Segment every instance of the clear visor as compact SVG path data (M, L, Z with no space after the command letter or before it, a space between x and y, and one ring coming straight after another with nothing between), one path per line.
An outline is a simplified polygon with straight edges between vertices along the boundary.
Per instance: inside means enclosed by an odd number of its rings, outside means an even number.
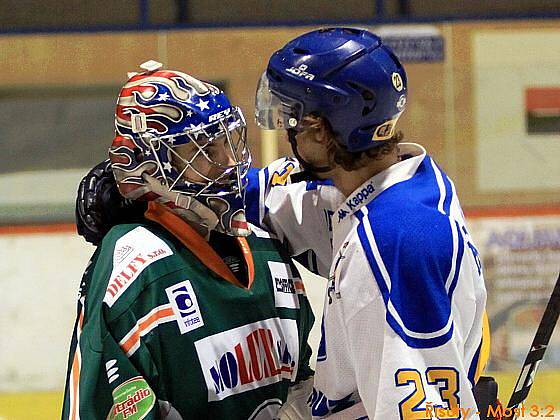
M268 129L284 129L295 128L301 120L303 107L296 101L290 98L282 96L271 91L269 87L269 79L265 71L260 78L256 94L255 103L255 116L257 125L261 128Z

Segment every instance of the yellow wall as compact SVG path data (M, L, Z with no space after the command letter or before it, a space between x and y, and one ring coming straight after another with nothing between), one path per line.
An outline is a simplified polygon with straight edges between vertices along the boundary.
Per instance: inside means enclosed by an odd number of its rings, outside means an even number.
M184 30L136 33L132 32L108 33L5 36L0 39L0 87L40 85L121 85L125 79L126 72L136 69L138 64L148 59L161 60L169 67L183 70L204 79L226 82L229 96L245 111L249 125L249 136L257 164L261 163L260 134L254 125L252 115L255 86L270 54L298 34L310 29L309 27L255 29ZM533 188L526 190L485 192L477 188L475 98L473 79L473 37L481 30L499 32L549 30L558 31L560 20L530 21L443 24L437 25L446 40L446 58L445 62L405 64L409 75L409 96L408 107L399 125L408 139L422 143L455 180L465 207L486 205L521 204L559 204L560 198L557 189ZM286 142L280 141L280 154L290 153ZM543 48L542 57L548 56L548 52ZM507 159L507 148L502 159Z

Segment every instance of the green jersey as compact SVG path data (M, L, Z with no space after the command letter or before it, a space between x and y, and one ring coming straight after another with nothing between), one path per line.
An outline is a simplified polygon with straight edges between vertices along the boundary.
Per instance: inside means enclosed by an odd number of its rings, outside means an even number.
M78 316L71 346L63 413L64 419L149 419L166 418L200 418L259 419L273 418L287 396L288 387L312 374L308 364L311 351L307 343L313 317L300 277L278 241L263 231L256 230L246 239L238 239L247 263L248 286L243 286L203 238L176 216L169 212L157 223L117 225L106 236L85 273L78 304Z

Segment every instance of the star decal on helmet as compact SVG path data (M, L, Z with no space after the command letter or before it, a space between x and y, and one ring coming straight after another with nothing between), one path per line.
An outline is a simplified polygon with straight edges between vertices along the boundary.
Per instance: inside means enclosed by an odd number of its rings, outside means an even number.
M205 101L201 99L200 99L198 103L195 105L202 111L206 110L204 109L209 109L209 101Z

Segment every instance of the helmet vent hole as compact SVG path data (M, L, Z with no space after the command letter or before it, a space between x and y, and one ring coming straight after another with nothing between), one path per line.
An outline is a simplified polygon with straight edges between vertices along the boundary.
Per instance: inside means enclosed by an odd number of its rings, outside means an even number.
M374 107L367 107L367 106L362 109L362 116L365 116L370 113L374 110Z
M368 89L356 83L351 81L347 81L348 86L357 91L361 94L362 98L366 101L375 101L376 98L375 93Z
M297 47L293 49L293 52L296 54L302 55L306 55L310 53L310 51L305 49L299 48L297 48Z

